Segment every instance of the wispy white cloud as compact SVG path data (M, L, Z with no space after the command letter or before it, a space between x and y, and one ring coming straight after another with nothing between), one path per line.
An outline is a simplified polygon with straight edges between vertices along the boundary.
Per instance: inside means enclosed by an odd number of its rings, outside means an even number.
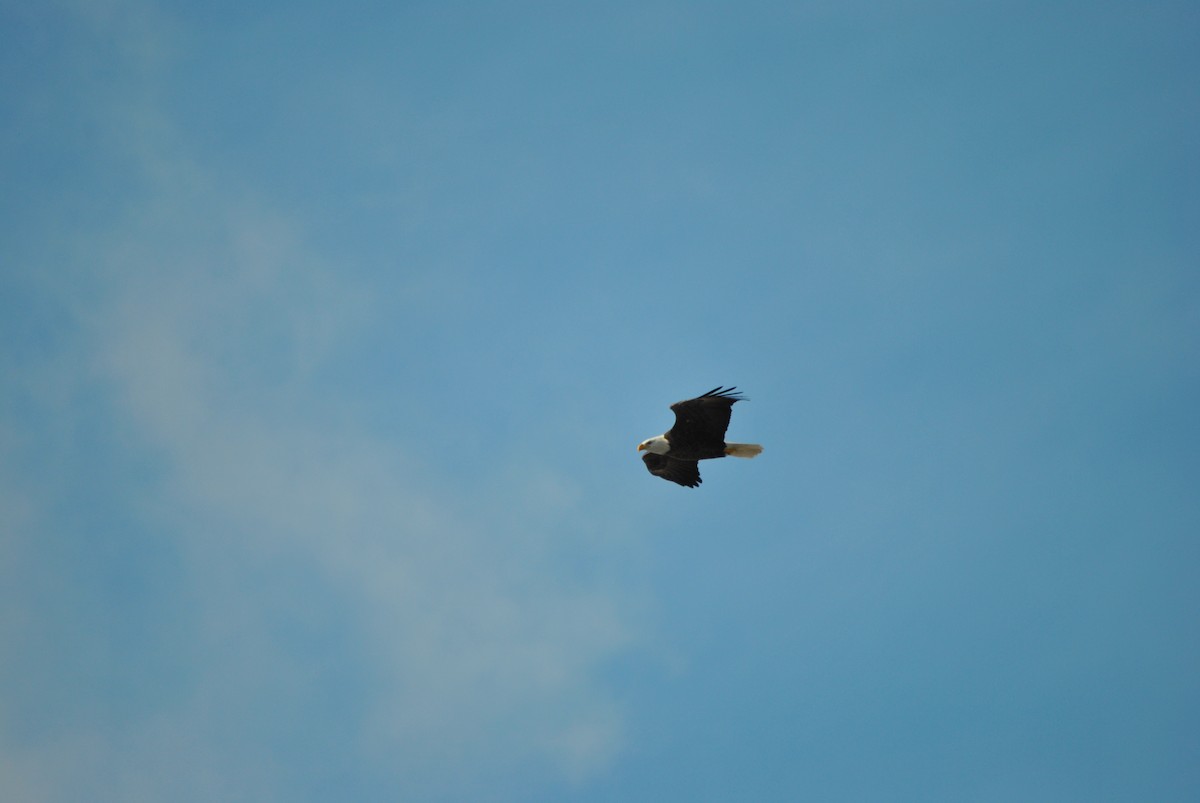
M328 662L361 661L367 665L340 670L365 681L362 689L338 690L348 707L330 717L390 776L417 779L426 790L484 782L534 762L567 777L583 777L604 766L620 745L620 713L596 679L596 668L628 645L632 634L620 603L601 588L577 587L556 578L555 556L579 513L570 482L544 471L491 490L520 498L521 515L502 513L487 488L466 493L440 481L402 445L323 418L331 402L311 381L312 369L333 352L337 333L359 325L362 306L274 229L278 224L242 210L230 229L203 248L176 249L173 235L182 223L136 225L99 258L105 297L90 305L85 339L71 345L91 354L92 381L110 393L114 420L103 422L130 437L129 448L153 455L163 474L122 500L184 556L185 593L193 610L190 680L143 721L124 725L124 732L69 732L33 757L33 765L109 768L114 798L131 799L147 783L146 799L160 799L170 791L134 767L165 761L174 769L160 781L195 775L227 783L247 744L222 742L221 733L249 729L269 741L283 738L276 728L327 726L323 721L294 722L285 709L332 690L320 677ZM327 595L353 653L326 657L290 644L282 631L311 629ZM177 753L156 732L191 733ZM223 198L208 196L198 214L222 211ZM196 800L223 794L210 783L197 783ZM254 770L269 787L273 774L268 761ZM52 787L72 776L46 770ZM280 716L278 727L253 719Z
M526 473L499 464L494 485L463 491L405 448L403 432L382 436L336 412L355 403L324 383L322 370L346 354L375 312L368 294L337 274L329 257L310 253L296 225L253 199L249 188L220 186L177 143L168 122L141 96L113 107L114 126L141 133L131 145L143 179L136 195L122 199L114 228L75 245L90 261L75 267L87 288L59 288L76 314L77 335L63 339L56 365L20 379L31 393L55 373L67 399L46 412L52 428L100 426L119 434L120 449L154 466L147 476L131 478L115 503L179 556L181 582L162 603L182 611L171 639L147 648L177 653L164 662L163 693L137 707L106 700L99 715L61 716L46 734L31 739L0 721L3 796L30 800L293 799L349 763L394 788L428 795L483 794L533 766L564 782L587 778L607 765L622 745L622 712L598 678L600 669L638 636L619 593L594 580L583 583L559 561L577 533L590 532L575 486L549 469ZM6 456L4 522L21 521L0 544L7 553L37 539L74 538L13 481L14 467ZM282 746L296 740L335 753L328 767L296 767ZM19 582L4 593L17 598L5 618L50 616ZM56 695L55 680L25 679L33 694ZM37 669L28 660L0 674Z
M288 683L276 671L306 672L270 632L293 617L284 610L261 616L261 590L228 564L269 564L277 555L305 567L325 590L344 601L364 659L373 663L360 726L363 742L391 745L412 777L442 766L427 782L435 785L473 774L463 767L483 767L483 776L540 758L573 775L605 764L618 744L619 718L593 679L594 668L630 638L620 611L605 595L558 584L542 538L569 527L573 510L562 505L563 493L536 475L522 493L532 534L484 503L464 505L459 489L441 487L400 443L372 440L370 433L330 427L301 398L314 390L304 377L337 331L353 326L361 309L329 276L312 267L260 218L242 213L229 237L233 261L214 275L207 266L227 254L187 254L197 264L161 272L157 261L121 280L110 306L96 318L97 371L113 382L121 408L146 439L146 447L166 453L169 495L153 504L153 515L182 537L200 572L213 570L233 585L214 597L201 596L204 654L221 655L200 682L213 697L227 694L230 669L250 685ZM293 677L296 695L306 694L304 677ZM248 682L253 663L265 671ZM180 508L201 525L179 519ZM193 577L196 587L213 578Z

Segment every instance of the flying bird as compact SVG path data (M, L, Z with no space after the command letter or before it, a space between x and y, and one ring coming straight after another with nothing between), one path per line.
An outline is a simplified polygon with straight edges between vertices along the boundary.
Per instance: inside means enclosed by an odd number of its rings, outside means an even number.
M727 389L718 387L700 396L673 404L671 408L676 417L675 425L663 435L647 439L638 445L637 450L645 453L642 458L651 474L687 487L696 487L702 482L697 461L728 456L752 458L764 451L760 444L726 443L724 439L730 420L733 403L744 399L733 386Z

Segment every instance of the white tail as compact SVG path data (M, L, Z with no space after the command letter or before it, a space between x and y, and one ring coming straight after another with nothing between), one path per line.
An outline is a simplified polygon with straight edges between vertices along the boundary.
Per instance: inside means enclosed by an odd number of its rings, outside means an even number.
M763 451L763 447L757 444L737 443L727 443L725 447L725 455L744 458L752 458L757 456Z

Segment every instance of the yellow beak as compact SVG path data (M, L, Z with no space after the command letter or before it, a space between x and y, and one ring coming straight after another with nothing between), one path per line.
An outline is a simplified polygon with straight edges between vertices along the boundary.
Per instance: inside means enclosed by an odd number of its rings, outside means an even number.
M640 443L637 447L637 451L641 451L645 449L645 445Z

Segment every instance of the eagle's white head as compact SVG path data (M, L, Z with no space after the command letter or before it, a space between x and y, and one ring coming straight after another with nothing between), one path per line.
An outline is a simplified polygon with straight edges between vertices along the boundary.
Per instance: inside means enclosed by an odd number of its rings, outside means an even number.
M638 451L647 451L661 455L666 454L670 448L669 442L665 437L660 435L646 440L640 443L637 448Z

